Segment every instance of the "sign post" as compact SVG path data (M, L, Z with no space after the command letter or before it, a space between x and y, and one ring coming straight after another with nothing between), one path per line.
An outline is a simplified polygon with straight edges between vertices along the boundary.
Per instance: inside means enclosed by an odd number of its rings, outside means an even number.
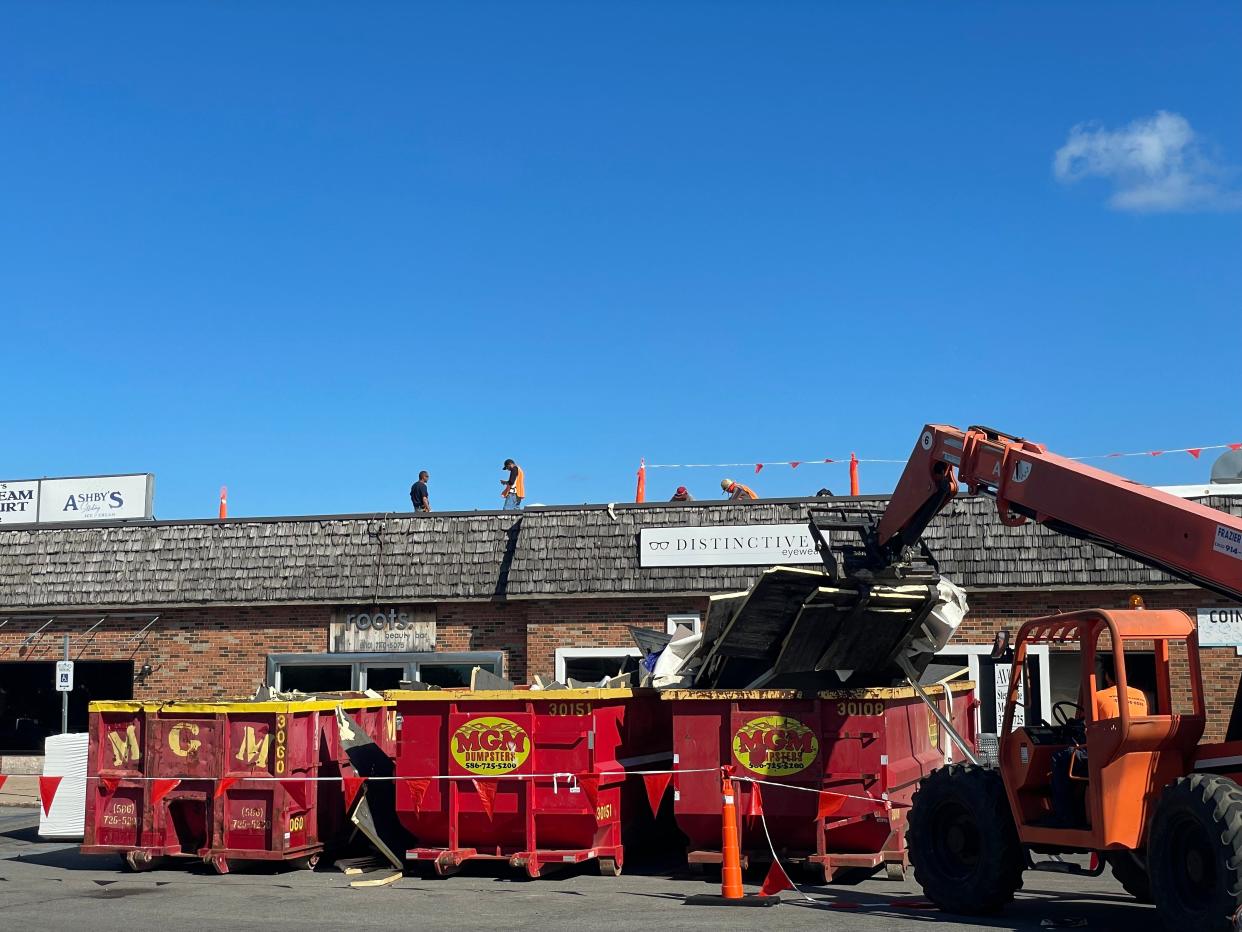
M64 658L56 663L56 690L62 694L62 734L68 734L68 717L69 695L73 688L73 681L74 663L69 658L70 635L66 634L63 639L63 652Z

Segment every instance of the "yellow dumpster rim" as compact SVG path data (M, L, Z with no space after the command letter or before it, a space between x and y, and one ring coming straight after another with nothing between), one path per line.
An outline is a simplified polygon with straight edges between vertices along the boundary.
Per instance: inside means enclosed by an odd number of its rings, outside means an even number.
M656 695L657 691L649 688L593 688L542 690L472 690L462 688L435 690L388 690L383 693L386 699L392 701L447 701L460 702L505 700L519 702L565 701L571 700L606 701Z
M247 702L243 701L226 701L214 702L190 701L186 702L170 701L155 702L141 701L92 701L88 707L90 712L164 712L194 714L210 714L223 713L230 714L264 712L290 713L333 710L339 707L346 709L393 708L394 704L389 700L361 698L340 700L272 701Z
M670 701L698 700L707 701L796 700L822 699L839 700L893 700L918 698L913 687L905 686L807 692L795 689L736 689L690 689L668 690L660 692L660 699ZM948 685L954 695L973 691L976 684L972 681L956 681ZM942 697L944 688L939 684L924 684L923 689L929 696Z

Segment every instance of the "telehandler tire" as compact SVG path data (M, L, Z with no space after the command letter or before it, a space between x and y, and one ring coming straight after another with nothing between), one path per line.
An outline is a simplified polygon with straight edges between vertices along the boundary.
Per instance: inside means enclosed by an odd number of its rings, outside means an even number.
M921 780L909 813L907 843L914 876L928 898L943 911L968 915L980 915L999 912L1022 886L1024 857L999 772L972 765L956 764L939 768Z
M1149 836L1147 865L1158 913L1167 928L1179 930L1233 930L1232 917L1242 904L1242 788L1230 778L1212 774L1195 774L1179 779L1164 789L1153 817Z

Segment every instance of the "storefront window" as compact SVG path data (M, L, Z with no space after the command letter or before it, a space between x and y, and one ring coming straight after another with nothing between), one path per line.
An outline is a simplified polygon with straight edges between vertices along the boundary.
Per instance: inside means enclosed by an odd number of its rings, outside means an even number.
M421 682L445 688L466 687L470 685L473 664L447 664L419 663L418 668L418 675Z
M45 737L61 733L62 695L55 691L55 660L0 662L0 753L19 754L43 754ZM69 694L69 732L86 732L88 725L88 702L95 700L127 700L133 698L134 664L128 661L77 661L74 670L74 689Z
M335 691L347 691L353 688L352 677L352 666L348 664L340 665L291 665L280 668L280 690L291 691L295 690L308 693Z
M504 676L504 654L498 650L472 652L317 653L268 655L266 684L286 691L296 689L305 692L320 692L370 689L380 691L399 688L402 681L421 681L442 687L469 686L472 668L476 667Z

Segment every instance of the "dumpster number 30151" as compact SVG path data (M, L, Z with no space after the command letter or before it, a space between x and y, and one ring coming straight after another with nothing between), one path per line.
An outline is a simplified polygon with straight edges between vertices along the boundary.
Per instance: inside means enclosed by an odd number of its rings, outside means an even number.
M548 714L554 716L577 716L590 714L591 710L590 702L551 702L548 707Z

